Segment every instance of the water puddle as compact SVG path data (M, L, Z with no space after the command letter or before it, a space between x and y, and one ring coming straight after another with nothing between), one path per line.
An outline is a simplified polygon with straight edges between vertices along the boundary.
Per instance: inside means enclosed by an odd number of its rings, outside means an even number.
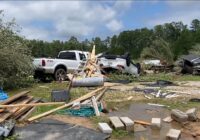
M152 106L142 103L133 103L135 104L130 104L130 105L113 112L109 113L109 116L120 116L118 117L126 116L132 119L133 120L141 120L149 122L151 122L151 118L160 118L162 119L168 116L169 116L170 112L168 109L162 107ZM164 140L166 139L166 135L170 128L179 129L182 127L176 122L166 123L162 121L162 126L160 130L151 129L150 126L144 127L146 126L139 125L135 125L134 139L139 140ZM122 138L126 140L132 139L134 138L128 137L126 138Z

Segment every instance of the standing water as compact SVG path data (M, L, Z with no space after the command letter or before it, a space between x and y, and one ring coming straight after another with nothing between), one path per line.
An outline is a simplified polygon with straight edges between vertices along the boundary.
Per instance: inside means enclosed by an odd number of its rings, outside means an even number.
M120 109L120 110L109 113L109 116L117 116L121 117L126 116L133 120L140 120L150 122L152 118L161 118L161 120L166 117L170 115L170 111L167 109L163 107L153 106L147 105L149 104L139 103L133 103L135 104L130 104L130 105ZM139 139L148 140L164 140L166 139L166 135L170 128L179 129L182 127L176 122L167 123L162 121L161 124L161 129L159 130L151 129L150 126L143 126L135 124L135 126L140 126L140 131L139 129L135 127L134 138L136 140L141 140ZM129 136L130 137L124 138L122 139L125 140L134 139ZM141 128L142 126L142 130Z

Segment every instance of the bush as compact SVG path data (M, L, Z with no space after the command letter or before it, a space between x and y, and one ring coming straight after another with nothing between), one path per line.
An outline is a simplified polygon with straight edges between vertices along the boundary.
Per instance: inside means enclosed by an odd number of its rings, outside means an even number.
M0 86L4 88L14 88L24 86L28 84L30 80L29 76L32 74L32 62L31 53L28 49L26 45L26 40L21 37L18 36L19 29L14 20L8 22L4 22L3 19L4 15L3 17L2 11L0 11Z
M189 53L197 55L200 55L200 44L195 44L197 45L192 46L191 51L190 49Z
M153 40L152 46L145 48L143 50L141 54L141 58L144 59L156 59L160 60L163 64L169 65L173 64L174 60L174 55L168 43L162 39L158 39L154 41Z

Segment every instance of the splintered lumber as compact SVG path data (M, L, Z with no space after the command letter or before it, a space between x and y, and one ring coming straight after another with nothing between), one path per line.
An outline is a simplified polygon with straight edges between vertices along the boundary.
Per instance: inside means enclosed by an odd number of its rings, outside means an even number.
M0 103L1 105L5 105L10 103L23 96L29 93L31 91L25 91L21 92L15 95Z
M32 108L33 107L27 106L25 106L23 107L13 114L12 115L14 119L17 119L21 116L26 112ZM32 101L30 102L32 103L36 103L40 101L40 99L36 99Z
M36 107L31 107L31 109L26 112L23 116L19 116L21 117L17 120L19 121L22 121L27 120L36 109Z
M96 101L100 101L102 97L108 89L107 86L103 91L96 96ZM92 100L87 99L89 100L85 100L84 102L81 103L83 104L87 104Z
M6 111L8 112L2 113L1 114L0 123L4 122L7 118L8 118L14 113L20 109L19 107L16 107L12 108L8 110ZM26 103L30 102L33 98L34 97L25 97L25 99L21 100L23 99L17 100L17 104L19 102Z
M69 103L53 109L49 111L43 113L36 116L34 116L28 119L28 121L33 121L40 118L48 115L57 111L65 108L70 107L76 102L81 102L87 99L92 97L93 96L98 92L104 89L104 87L100 87L102 88L99 88L81 97L77 99L76 99L73 101Z
M20 107L26 107L39 106L54 105L62 105L66 103L67 102L48 102L46 103L36 103L22 104L14 104L4 105L0 105L0 108L5 108Z
M92 104L95 111L95 115L98 116L100 116L100 114L96 100L95 96L92 96L91 101L92 99Z
M108 89L109 88L105 88L101 93L96 96L96 101L100 101L103 96Z
M144 125L151 125L151 123L144 121L138 120L134 120L134 123L136 123Z

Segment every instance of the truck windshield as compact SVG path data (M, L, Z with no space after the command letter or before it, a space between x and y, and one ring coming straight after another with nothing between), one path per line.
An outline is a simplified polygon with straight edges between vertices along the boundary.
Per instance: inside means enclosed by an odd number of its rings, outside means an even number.
M67 59L72 60L76 60L76 57L75 52L62 52L60 53L58 58L61 59Z

